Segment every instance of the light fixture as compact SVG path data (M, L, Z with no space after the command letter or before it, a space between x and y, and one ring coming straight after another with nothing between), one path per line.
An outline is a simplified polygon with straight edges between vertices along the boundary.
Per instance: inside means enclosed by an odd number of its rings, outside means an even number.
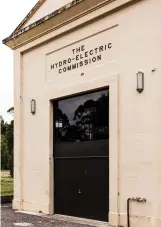
M137 89L136 89L140 94L144 89L144 73L140 71L137 73Z
M33 98L31 101L31 113L34 115L36 112L36 102Z

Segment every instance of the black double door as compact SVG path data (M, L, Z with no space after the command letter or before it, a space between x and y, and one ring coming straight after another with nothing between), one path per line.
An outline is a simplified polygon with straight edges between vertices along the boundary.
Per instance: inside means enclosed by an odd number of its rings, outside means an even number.
M101 91L95 92L75 97L57 101L54 105L55 109L54 118L55 127L54 162L54 188L55 194L54 199L55 209L55 213L66 215L87 218L97 220L108 221L109 201L109 146L108 142L109 134L109 94L108 89Z

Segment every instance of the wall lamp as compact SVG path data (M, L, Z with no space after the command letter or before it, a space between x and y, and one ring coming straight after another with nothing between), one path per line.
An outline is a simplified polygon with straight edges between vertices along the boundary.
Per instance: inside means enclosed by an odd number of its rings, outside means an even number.
M136 90L140 93L144 90L144 73L140 71L137 73L137 86Z
M33 98L31 101L31 113L34 115L36 112L36 102Z

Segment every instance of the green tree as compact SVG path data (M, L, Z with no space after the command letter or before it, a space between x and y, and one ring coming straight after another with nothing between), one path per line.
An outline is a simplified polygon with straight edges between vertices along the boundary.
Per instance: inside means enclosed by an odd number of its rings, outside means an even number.
M13 137L14 123L13 119L10 123L4 122L4 121L1 116L0 122L1 130L1 163L2 163L1 168L4 169L8 169L10 170L10 174L13 178ZM12 114L12 116L14 112L14 108L12 106L7 112Z
M9 154L9 166L10 174L13 178L13 134L14 126L14 122L13 120L8 124L7 122L6 127L5 137L7 141L8 150Z
M63 140L66 139L66 134L69 127L70 126L69 121L69 120L66 114L63 113L61 109L57 108L56 111L56 121L57 123L61 123L62 125L62 127L60 127L56 128L56 133L57 137L59 140Z
M76 127L77 125L78 130L82 136L82 139L86 140L87 139L92 139L93 135L92 131L95 126L96 114L96 106L97 102L91 99L92 100L88 100L82 105L81 105L76 109L73 120L76 122Z
M9 168L9 161L10 157L8 149L8 144L7 140L4 135L1 135L1 169L4 170L8 170Z
M6 130L6 136L8 143L9 155L10 153L9 166L10 174L13 178L14 170L14 143L13 145L14 138L14 134L13 136L14 130L14 121L11 121L10 124L7 125ZM14 107L12 107L8 109L7 112L8 113L12 115L13 117L14 115Z
M79 131L83 137L83 139L92 139L107 138L108 134L109 123L109 97L106 95L102 95L96 100L88 100L78 107L75 112L73 120L75 121Z
M1 119L1 135L5 135L6 129L6 125L3 119Z
M13 145L14 137L14 122L13 120L9 123L11 124L7 124L6 129L6 136L8 143L9 155L10 153L9 166L10 174L13 178L14 170L14 143ZM14 116L14 107L12 107L8 109L7 112L13 116Z

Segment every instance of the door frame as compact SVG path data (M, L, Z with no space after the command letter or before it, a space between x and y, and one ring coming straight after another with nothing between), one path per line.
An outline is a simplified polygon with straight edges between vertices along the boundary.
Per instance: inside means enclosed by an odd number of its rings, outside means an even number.
M119 225L119 213L120 209L119 198L119 159L119 148L120 150L119 141L119 74L110 74L109 76L105 75L91 83L91 82L87 83L85 89L79 89L75 92L72 92L72 89L66 89L63 93L61 92L57 99L65 98L69 96L91 92L95 90L105 89L103 88L109 87L109 215L108 219L110 224L115 225ZM49 100L50 102L49 109L50 107L50 147L49 180L50 180L49 185L49 208L50 214L55 214L54 209L54 162L53 153L54 149L53 144L54 144L53 137L53 115L54 109L53 100ZM73 90L75 91L75 87Z

